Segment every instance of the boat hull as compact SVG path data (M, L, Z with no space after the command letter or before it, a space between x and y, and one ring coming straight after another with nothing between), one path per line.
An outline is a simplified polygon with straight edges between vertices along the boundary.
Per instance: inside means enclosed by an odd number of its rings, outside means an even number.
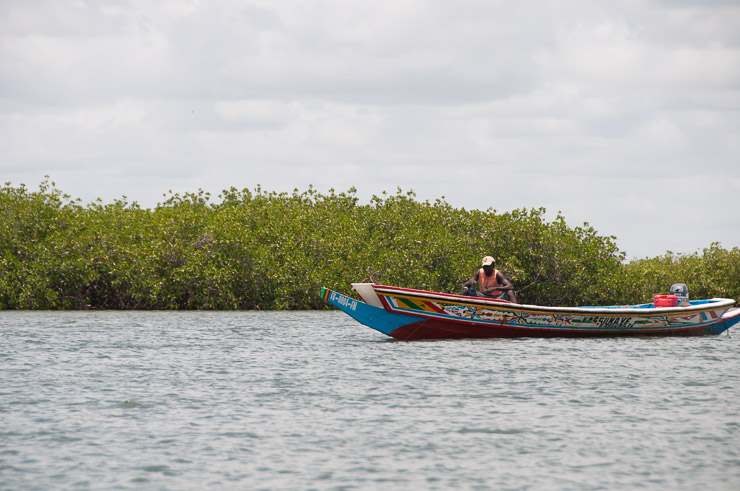
M484 338L543 337L592 337L615 336L692 336L718 334L740 321L740 309L732 308L734 301L725 299L714 299L710 301L699 301L696 306L680 308L649 308L642 306L632 308L610 307L561 308L528 306L499 301L386 286L372 285L372 293L376 295L370 302L358 300L322 287L322 296L326 301L342 310L361 323L391 337L402 340ZM364 298L368 296L366 287L362 294Z

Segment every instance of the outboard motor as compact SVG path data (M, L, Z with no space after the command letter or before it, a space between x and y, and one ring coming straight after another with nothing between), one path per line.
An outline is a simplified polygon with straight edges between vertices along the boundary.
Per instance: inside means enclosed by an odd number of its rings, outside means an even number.
M678 297L678 304L680 305L683 300L689 301L689 294L688 289L686 285L682 283L677 283L670 286L670 294Z

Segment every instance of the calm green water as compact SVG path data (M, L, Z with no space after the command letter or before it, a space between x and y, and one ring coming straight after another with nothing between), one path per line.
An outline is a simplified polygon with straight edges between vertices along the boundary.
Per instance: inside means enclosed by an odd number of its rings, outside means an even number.
M740 349L734 337L557 340L545 339L397 342L360 325L338 312L248 312L208 313L120 312L0 312L0 489L119 488L156 489L572 489L737 489L740 481Z

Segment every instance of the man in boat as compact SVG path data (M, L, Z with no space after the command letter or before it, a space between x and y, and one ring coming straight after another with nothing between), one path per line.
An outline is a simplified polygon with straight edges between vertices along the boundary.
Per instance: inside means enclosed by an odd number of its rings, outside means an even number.
M463 286L467 289L468 295L508 300L514 303L518 303L516 297L512 283L499 271L495 267L495 260L492 256L487 256L482 259L482 266ZM474 286L477 281L479 286L479 291L475 290Z

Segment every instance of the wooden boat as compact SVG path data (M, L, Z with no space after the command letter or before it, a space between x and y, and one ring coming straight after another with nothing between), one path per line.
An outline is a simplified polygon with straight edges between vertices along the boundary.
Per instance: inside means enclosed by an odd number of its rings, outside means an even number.
M389 336L403 340L473 338L532 337L582 337L644 335L651 336L686 336L720 334L740 321L740 308L734 308L735 300L729 299L690 300L688 307L657 307L653 304L599 307L551 307L517 304L502 300L442 293L369 283L352 283L361 300L322 287L321 294L324 300L340 309L361 323Z

